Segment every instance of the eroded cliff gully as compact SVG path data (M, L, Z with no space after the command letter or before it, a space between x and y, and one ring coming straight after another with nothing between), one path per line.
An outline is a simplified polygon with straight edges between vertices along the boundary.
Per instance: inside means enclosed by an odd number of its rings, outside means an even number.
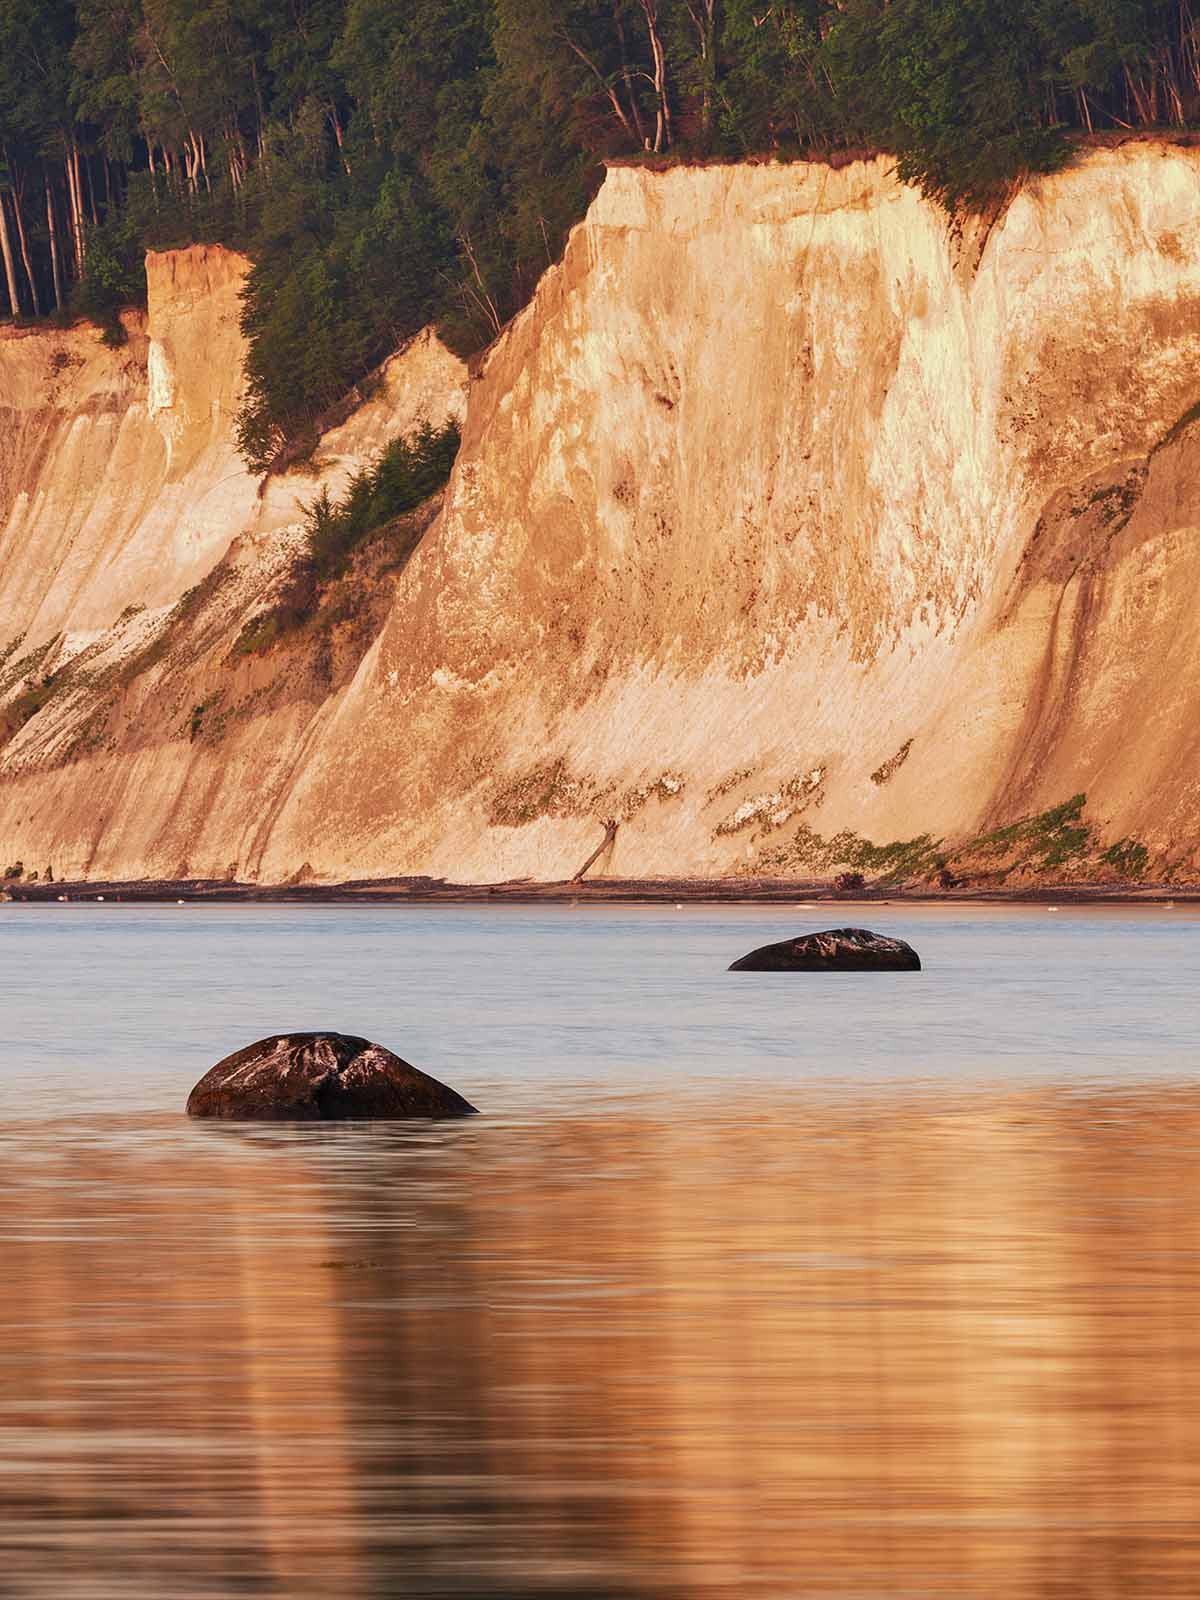
M151 256L149 317L128 319L129 345L111 351L92 328L0 335L0 717L0 854L62 877L234 876L271 881L427 873L465 880L567 877L618 822L595 871L631 876L763 873L817 877L843 865L922 876L948 858L956 870L1050 876L1195 876L1199 802L1196 781L1200 472L1200 153L1147 142L1091 152L1068 172L1027 185L998 217L959 232L876 163L610 171L586 220L474 378L428 333L392 359L374 391L301 471L257 483L232 445L242 372L236 301L246 263L212 247ZM464 417L464 448L442 502L367 550L306 625L264 650L239 649L247 628L278 596L302 543L301 508L421 418Z

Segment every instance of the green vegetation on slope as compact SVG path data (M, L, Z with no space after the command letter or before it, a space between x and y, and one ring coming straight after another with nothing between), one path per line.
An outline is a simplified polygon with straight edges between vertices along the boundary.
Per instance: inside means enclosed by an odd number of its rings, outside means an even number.
M910 840L878 845L847 830L827 839L802 823L790 841L767 848L755 859L755 870L828 873L846 865L872 878L874 887L935 881L945 888L961 884L984 888L1023 878L1056 881L1144 880L1150 865L1149 849L1137 840L1126 838L1105 848L1097 831L1084 817L1086 795L1080 793L1053 807L954 845L926 834Z
M276 603L247 622L233 647L233 656L262 654L305 625L320 604L322 592L344 575L356 550L402 520L434 495L448 481L462 436L453 418L437 431L426 421L408 436L393 440L376 463L354 475L343 498L335 503L325 488L305 513L308 550L294 567ZM417 528L399 528L393 566L405 562L421 536Z
M420 505L448 481L462 438L457 424L452 418L438 431L425 421L410 436L392 440L377 463L355 474L343 499L334 505L326 487L305 513L310 555L316 578L322 582L337 576L344 570L350 554L370 533Z
M217 240L246 249L255 263L244 298L250 396L241 420L241 444L250 464L263 469L405 337L434 317L462 352L486 344L527 297L595 188L605 158L791 155L864 147L894 152L902 175L951 208L983 206L1015 177L1061 164L1071 130L1186 126L1200 110L1199 0L633 0L0 0L0 313L35 317L71 305L119 330L115 312L143 292L142 248Z

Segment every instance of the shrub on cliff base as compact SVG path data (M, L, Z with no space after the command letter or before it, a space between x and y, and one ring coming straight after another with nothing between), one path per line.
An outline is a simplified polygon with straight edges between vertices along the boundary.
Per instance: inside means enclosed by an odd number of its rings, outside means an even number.
M462 440L457 422L451 418L438 431L425 421L410 435L392 441L376 464L355 474L342 501L333 504L326 489L308 509L305 517L311 560L319 581L326 581L343 571L352 551L372 532L421 504L446 483Z
M232 657L262 655L305 626L319 609L332 584L344 574L354 551L436 493L447 481L460 445L459 425L451 418L438 430L425 422L410 434L392 441L374 466L355 474L343 499L334 503L326 487L304 513L309 550L296 564L273 606L246 622L232 649ZM393 564L402 564L418 542L421 530L403 530ZM322 612L327 621L344 620L353 597L345 594Z

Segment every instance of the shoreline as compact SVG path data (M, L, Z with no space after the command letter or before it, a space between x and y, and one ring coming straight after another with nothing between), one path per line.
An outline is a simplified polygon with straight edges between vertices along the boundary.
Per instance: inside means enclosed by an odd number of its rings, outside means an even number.
M828 882L759 878L695 879L599 879L586 882L517 880L492 884L460 884L428 876L350 881L332 885L302 884L266 885L210 879L46 882L4 881L2 899L12 904L58 904L63 902L265 904L307 905L496 904L794 904L799 900L820 904L849 906L894 903L937 905L1014 904L1108 905L1131 904L1200 903L1200 884L1183 885L1103 883L1033 884L988 887L979 885L940 890L925 886L872 886L841 892Z

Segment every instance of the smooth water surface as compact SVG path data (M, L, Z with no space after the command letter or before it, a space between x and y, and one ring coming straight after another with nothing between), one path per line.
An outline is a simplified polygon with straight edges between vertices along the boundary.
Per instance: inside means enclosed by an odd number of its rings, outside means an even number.
M914 942L927 964L921 975L727 975L728 962L766 940L830 925L830 908L216 908L75 904L0 911L4 990L0 1139L0 1596L17 1600L492 1596L502 1600L845 1596L1190 1596L1200 1591L1200 1029L1194 913L1152 906L1110 910L873 907L850 917ZM181 1112L189 1087L220 1055L273 1031L326 1027L369 1035L452 1084L485 1113L458 1124L234 1127L187 1123Z

